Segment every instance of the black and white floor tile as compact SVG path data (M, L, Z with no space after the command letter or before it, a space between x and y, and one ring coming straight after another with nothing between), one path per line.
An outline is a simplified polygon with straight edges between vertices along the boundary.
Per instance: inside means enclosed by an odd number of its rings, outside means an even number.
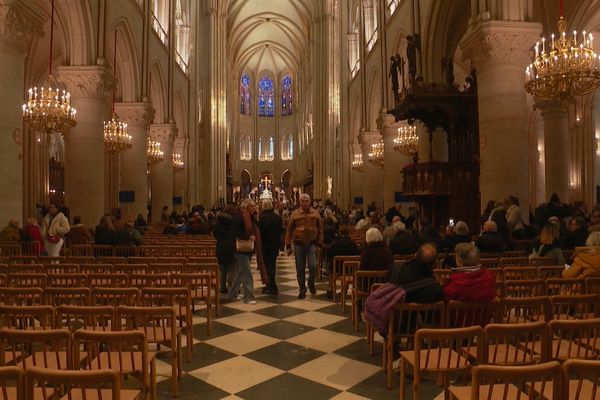
M183 362L184 376L179 380L178 399L248 399L324 400L397 399L399 378L395 376L395 384L392 390L386 390L384 373L381 368L382 359L380 346L375 356L369 356L363 328L355 333L347 311L343 314L340 306L325 297L325 283L319 284L317 294L302 300L297 299L298 290L293 257L279 257L277 279L280 294L276 296L260 295L260 277L255 273L257 305L249 305L239 301L222 305L220 316L213 320L211 336L207 335L203 313L194 316L193 356L191 362ZM169 378L171 370L167 356L159 355L157 362L159 400L172 400ZM433 383L425 383L421 390L423 399L444 398L440 388ZM410 399L410 388L406 391Z

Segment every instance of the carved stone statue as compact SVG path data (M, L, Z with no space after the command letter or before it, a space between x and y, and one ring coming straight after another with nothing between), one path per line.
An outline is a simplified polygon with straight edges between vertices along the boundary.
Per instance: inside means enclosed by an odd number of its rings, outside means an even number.
M332 188L333 178L330 176L328 176L327 179L327 193L328 197L331 197L332 193Z
M407 53L408 69L411 85L413 85L416 79L417 73L417 50L419 47L418 35L414 36L410 35L406 37L407 41Z
M392 56L390 59L391 62L389 76L391 80L392 90L393 93L396 98L398 96L399 86L399 61L396 57Z

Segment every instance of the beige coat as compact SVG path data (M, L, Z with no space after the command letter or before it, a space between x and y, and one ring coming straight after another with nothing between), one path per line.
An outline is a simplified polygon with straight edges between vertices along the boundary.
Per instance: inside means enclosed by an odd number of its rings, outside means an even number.
M53 219L50 225L50 214L46 215L42 221L41 230L42 236L46 241L49 237L58 235L62 238L70 231L70 227L69 223L67 219L63 213L59 212Z
M565 269L562 273L562 278L584 278L590 276L600 276L600 251L595 253L578 253L575 258L570 269Z

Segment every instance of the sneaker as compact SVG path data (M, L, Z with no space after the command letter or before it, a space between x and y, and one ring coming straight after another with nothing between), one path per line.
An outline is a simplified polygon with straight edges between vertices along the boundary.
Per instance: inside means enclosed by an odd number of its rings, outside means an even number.
M250 305L255 305L257 304L256 300L251 300L246 303Z
M300 291L298 297L298 299L304 299L306 296L306 292L304 291Z

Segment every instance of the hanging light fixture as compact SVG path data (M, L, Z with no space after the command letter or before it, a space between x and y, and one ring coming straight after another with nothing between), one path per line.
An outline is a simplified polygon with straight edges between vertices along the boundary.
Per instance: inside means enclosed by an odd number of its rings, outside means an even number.
M173 153L172 162L173 169L177 172L183 170L185 165L181 154L175 153Z
M22 106L23 120L31 129L42 132L48 133L52 132L65 133L72 127L76 125L75 116L77 111L70 105L70 93L64 90L60 90L52 74L53 43L54 23L54 0L52 0L51 11L50 42L49 60L48 64L49 70L49 76L41 88L33 87L28 90L28 101Z
M415 125L410 125L408 126L403 126L397 129L397 137L393 140L394 144L394 150L402 154L407 156L411 156L415 154L418 150L418 142L419 138L416 131L417 130Z
M578 41L578 32L574 30L572 36L566 32L567 24L563 11L564 7L563 0L560 0L560 17L557 24L559 33L556 38L553 33L548 41L545 37L535 44L535 57L531 64L526 68L526 76L525 89L532 95L542 99L566 101L573 96L580 96L592 93L600 86L600 59L593 50L593 37L591 33L582 32Z
M384 150L385 148L383 139L380 139L379 141L371 144L371 150L368 154L368 161L374 165L383 166L384 160Z
M363 157L362 153L356 153L355 155L354 153L354 158L352 162L352 169L353 169L358 172L362 172L363 166Z
M153 165L164 160L164 152L160 148L160 142L154 141L149 138L147 144L147 156L149 165Z
M115 97L116 87L114 87L112 95L112 103L111 112L112 116L110 121L104 121L104 140L105 152L110 153L117 153L125 151L132 147L132 138L128 133L128 128L127 123L119 121L119 117L115 112ZM117 37L117 31L115 28L114 41L113 74L116 78Z

